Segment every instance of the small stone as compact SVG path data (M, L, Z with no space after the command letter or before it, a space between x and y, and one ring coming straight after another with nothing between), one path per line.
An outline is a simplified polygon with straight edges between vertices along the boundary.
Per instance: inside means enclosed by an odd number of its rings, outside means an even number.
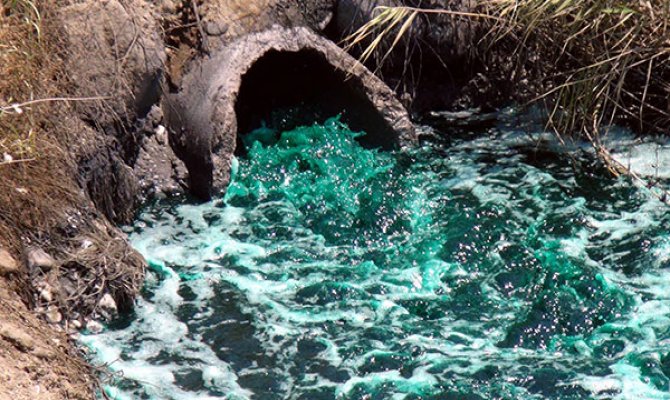
M68 323L74 328L77 329L81 329L82 325L80 321L75 319L76 320L72 320Z
M168 137L166 129L161 125L159 125L155 132L155 139L158 144L162 146L164 146L168 144Z
M52 324L57 324L61 322L62 320L62 316L57 307L53 306L51 306L47 308L45 315L48 322Z
M32 351L35 347L35 343L31 336L17 327L12 324L3 324L0 328L0 336L11 343L21 351Z
M100 300L98 304L101 312L105 317L109 318L115 316L118 312L118 308L116 303L112 296L107 292Z
M174 1L170 0L160 0L156 2L159 6L159 9L163 14L172 15L177 13L177 6Z
M39 291L39 295L41 299L48 303L52 302L53 298L51 287L47 285Z
M77 288L75 282L67 276L63 276L59 278L59 281L61 293L65 293L68 297L73 295L77 292ZM76 280L78 277L74 274L73 278Z
M4 153L3 158L4 162L5 162L9 163L13 161L13 157L8 153Z
M155 128L154 132L158 137L165 135L167 132L166 127L160 124Z
M91 240L87 239L86 239L82 241L82 247L83 249L87 249L93 245L93 242Z
M94 320L89 320L86 325L86 329L91 333L93 334L97 334L103 331L104 328L102 324Z
M47 349L46 348L38 347L32 353L39 358L47 360L53 358L54 354L54 353Z
M0 249L0 274L5 276L10 274L19 273L19 266L15 259L11 255L10 253L3 249Z
M28 265L31 270L38 268L45 270L51 270L56 264L56 260L48 254L42 249L38 247L32 247L28 249L27 254Z
M204 25L204 29L207 34L213 36L219 36L223 34L228 30L228 27L226 23L215 21L207 21Z

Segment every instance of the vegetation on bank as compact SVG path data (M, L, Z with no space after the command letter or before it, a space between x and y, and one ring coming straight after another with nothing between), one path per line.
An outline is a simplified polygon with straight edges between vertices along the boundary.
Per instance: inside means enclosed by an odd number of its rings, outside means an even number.
M35 129L34 116L31 112L25 114L23 109L12 104L25 96L25 92L35 92L34 82L40 81L36 77L43 68L48 56L42 48L44 44L41 36L41 15L35 4L29 1L12 0L0 2L0 12L2 16L2 24L0 28L0 71L2 78L0 82L0 147L3 157L0 163L5 164L22 162L31 157L34 149Z
M55 7L47 2L43 4L30 0L1 0L0 5L0 243L18 251L22 234L47 232L59 223L61 216L59 212L77 195L72 192L67 171L69 167L58 142L58 135L62 134L57 124L67 114L67 105L62 102L40 102L36 101L55 97L62 93L66 80L61 53L63 48L57 26L50 16Z
M481 25L481 38L475 47L472 61L488 65L487 73L493 82L511 79L514 86L532 88L521 95L528 104L543 103L548 111L548 124L563 138L577 134L589 139L600 152L607 152L602 143L602 137L613 123L623 123L641 132L667 132L670 122L670 1L658 0L621 1L609 0L483 0L467 12L457 9L429 9L409 7L378 7L373 18L345 40L349 47L364 43L361 58L364 62L372 56L383 62L402 37L412 30L413 21L421 17L428 21L437 13L456 19L467 19ZM491 65L489 58L495 53L508 55L509 63L501 66ZM532 80L531 84L524 85L524 80Z

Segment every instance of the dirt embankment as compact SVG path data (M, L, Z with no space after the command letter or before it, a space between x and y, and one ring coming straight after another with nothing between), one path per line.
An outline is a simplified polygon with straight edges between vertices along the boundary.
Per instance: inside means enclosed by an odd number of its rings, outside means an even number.
M99 330L99 322L117 312L129 310L142 283L145 261L132 249L116 224L130 221L141 199L156 193L170 193L180 189L172 174L179 170L179 164L167 145L166 134L160 130L161 112L157 106L164 78L166 53L160 8L143 1L15 1L0 2L0 399L91 399L98 380L70 339L80 329Z
M97 321L117 309L129 310L142 281L145 261L128 244L123 233L113 224L131 219L140 194L138 176L130 165L142 139L135 125L155 100L147 98L153 78L162 70L165 56L156 19L146 5L136 2L123 5L116 1L61 2L3 1L0 12L0 218L0 399L88 399L93 397L96 379L69 337L80 328L97 329Z

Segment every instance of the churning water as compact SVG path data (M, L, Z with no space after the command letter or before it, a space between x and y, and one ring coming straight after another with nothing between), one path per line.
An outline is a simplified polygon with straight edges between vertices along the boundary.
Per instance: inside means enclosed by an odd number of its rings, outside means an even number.
M610 177L588 153L571 157L551 151L536 152L524 135L497 128L475 138L429 139L419 148L403 152L380 152L359 147L353 133L335 119L323 124L284 132L276 143L266 130L250 135L248 155L234 166L234 178L225 198L201 205L163 201L147 207L131 229L130 238L153 267L134 315L112 325L103 333L82 338L119 377L106 390L117 399L584 399L670 399L670 209L630 180Z

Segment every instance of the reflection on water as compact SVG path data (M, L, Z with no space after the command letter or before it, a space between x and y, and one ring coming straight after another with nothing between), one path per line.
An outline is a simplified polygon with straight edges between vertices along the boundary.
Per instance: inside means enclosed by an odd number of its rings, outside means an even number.
M83 341L96 350L97 358L125 376L108 387L108 394L121 399L586 399L670 399L670 214L667 207L627 180L609 177L588 155L573 160L557 153L535 153L523 135L500 128L474 139L429 140L420 148L404 153L385 153L361 148L347 127L333 121L284 133L275 145L265 131L238 166L226 198L200 205L161 203L147 207L132 228L131 240L153 265L135 314L98 335L84 336Z

